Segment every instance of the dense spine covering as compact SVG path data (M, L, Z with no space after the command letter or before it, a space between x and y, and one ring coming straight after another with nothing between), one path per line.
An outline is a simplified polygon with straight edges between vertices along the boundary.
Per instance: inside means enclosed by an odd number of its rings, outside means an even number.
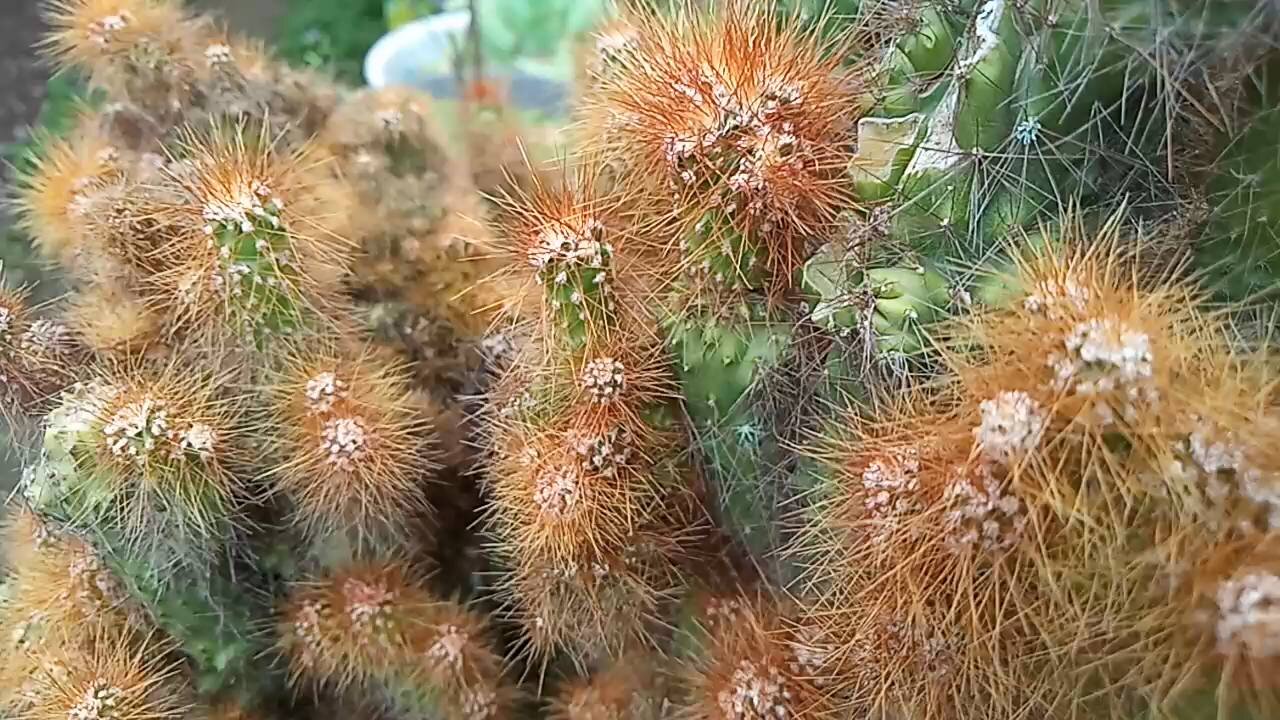
M0 714L25 720L355 718L622 720L1004 719L1273 717L1280 594L1280 395L1265 293L1274 268L1276 14L1262 3L1016 2L630 1L579 49L575 148L552 167L512 167L540 150L475 144L515 118L485 79L464 82L462 137L446 135L446 104L410 90L340 90L169 0L48 0L46 54L58 67L79 69L102 97L25 167L16 201L19 226L71 289L67 298L37 306L28 287L0 290L0 401L25 451L22 482L3 534L7 572L0 583Z
M652 269L643 267L658 229L647 225L635 206L638 199L609 189L595 167L570 168L561 186L536 185L532 192L508 199L507 221L499 234L513 275L524 279L512 312L532 338L514 359L494 391L489 526L497 552L508 568L501 587L537 654L564 649L582 660L614 656L635 645L650 645L680 587L680 546L696 521L674 398L678 395L655 319L645 305Z

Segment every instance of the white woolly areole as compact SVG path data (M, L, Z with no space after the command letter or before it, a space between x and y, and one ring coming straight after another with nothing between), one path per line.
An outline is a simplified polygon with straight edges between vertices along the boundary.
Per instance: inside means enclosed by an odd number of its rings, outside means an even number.
M210 44L204 51L204 55L209 66L214 66L231 63L234 58L232 49L229 45L221 43Z
M119 698L123 693L122 689L110 685L107 681L100 679L94 681L86 690L78 702L67 713L67 720L115 720L118 716L116 712Z
M1240 442L1235 433L1217 428L1200 418L1195 416L1192 429L1182 447L1199 473L1206 495L1220 508L1228 511L1238 497L1255 504L1267 512L1266 526L1262 530L1280 528L1280 474L1267 471L1250 461L1248 447Z
M460 710L462 711L464 720L488 720L496 715L498 709L497 705L498 697L494 689L487 687L462 687L460 691Z
M435 660L455 670L461 670L464 659L464 652L470 639L467 633L456 625L449 624L440 628L440 635L426 653L428 658Z
M107 570L99 556L93 551L85 550L77 553L68 566L68 576L75 596L64 598L75 601L80 607L96 612L118 607L126 601L125 590L113 574Z
M321 630L321 625L327 606L318 600L308 600L296 611L292 624L292 632L303 644L304 657L310 660L325 651L324 635Z
M317 374L307 381L304 392L308 409L314 413L321 413L328 412L337 400L346 396L347 384L337 377L335 373L326 371Z
M8 341L12 330L12 326L14 319L14 314L11 308L0 305L0 340Z
M322 430L322 436L320 445L321 451L327 454L327 462L344 471L351 469L367 452L368 436L365 420L359 416L332 418L326 422Z
M368 633L385 628L389 622L390 606L395 597L395 593L384 585L369 583L356 578L348 578L343 584L342 590L348 617L353 625L364 633Z
M1280 656L1280 578L1269 572L1257 570L1238 575L1219 584L1216 596L1219 614L1216 630L1219 651L1224 653L1241 652L1250 657L1269 658Z
M724 717L730 720L789 720L792 716L790 705L792 694L780 669L771 665L761 666L752 660L742 659L735 668L726 687L717 694L717 702Z
M1068 313L1082 313L1086 311L1092 295L1088 288L1081 285L1071 278L1065 278L1064 280L1048 279L1037 282L1033 290L1023 301L1023 306L1026 311L1056 319L1068 316Z
M77 383L63 394L59 406L49 413L46 419L46 430L53 435L73 436L92 431L99 420L105 413L108 406L120 393L119 387L94 381L86 383Z
M1046 414L1037 401L1022 391L1002 391L993 398L980 403L981 425L973 431L975 438L985 454L992 460L1007 464L1035 449L1047 424Z
M837 650L833 645L820 639L818 630L810 625L800 628L795 637L786 642L791 656L788 666L793 676L806 679L817 687L829 686L831 678L827 677L827 668Z
M229 192L227 196L207 199L201 213L207 223L204 229L205 233L212 235L218 226L229 226L246 234L254 232L257 221L265 221L272 229L280 226L279 212L284 208L283 202L275 196L269 186L261 180L250 180Z
M592 398L593 402L601 404L607 404L618 398L625 386L625 368L623 363L610 357L592 359L584 369L581 376L581 384Z
M217 441L217 436L212 427L204 423L194 423L179 434L179 446L181 450L193 452L202 457L208 457L212 452Z
M724 173L723 196L720 200L728 213L743 209L753 212L767 209L762 198L774 168L797 163L803 139L795 134L795 127L783 110L804 102L804 85L790 78L766 77L755 97L742 97L741 93L726 85L721 74L710 67L703 67L696 78L673 82L671 88L701 110L707 121L701 126L667 134L662 141L662 151L673 185L690 184L698 179L695 166L705 172ZM719 167L727 157L728 167Z
M166 438L169 433L169 419L165 402L147 396L139 401L127 404L116 411L104 426L102 432L108 440L108 445L113 455L131 458L141 461L154 449L159 439Z
M1024 531L1027 520L1023 503L1015 496L1002 492L987 468L979 468L981 482L975 482L970 468L954 473L944 495L944 501L949 508L944 517L947 528L947 544L958 550L977 550L981 552L1001 551L1012 547L1018 543Z
M923 510L921 499L918 495L921 465L918 450L914 447L892 449L883 455L868 462L860 474L863 491L863 507L867 518L874 523L872 534L874 540L883 541L891 534L897 520Z
M1150 385L1154 370L1154 359L1149 336L1113 318L1099 319L1095 318L1076 325L1063 341L1065 352L1052 354L1047 362L1054 371L1054 388L1060 390L1068 390L1078 395L1089 397L1119 393L1118 408L1108 398L1094 405L1099 421L1112 422L1117 409L1126 420L1136 419L1140 404L1156 402L1159 393Z
M565 467L552 469L541 474L536 481L533 498L534 502L545 514L555 517L562 517L570 513L579 502L581 491L579 474L575 468Z
M630 437L623 428L614 428L605 433L593 436L579 431L572 431L566 439L576 452L583 457L589 469L609 478L631 458Z
M583 267L602 268L605 263L606 252L612 252L612 246L603 241L604 225L593 218L584 220L578 228L571 227L563 222L550 223L540 231L536 244L527 250L528 263L540 271L554 265L562 268Z

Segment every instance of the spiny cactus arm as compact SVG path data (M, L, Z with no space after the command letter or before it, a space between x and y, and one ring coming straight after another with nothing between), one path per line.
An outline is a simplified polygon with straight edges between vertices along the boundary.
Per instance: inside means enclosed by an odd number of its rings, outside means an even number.
M1280 159L1273 150L1280 139L1280 112L1268 111L1263 113L1226 148L1208 185L1206 199L1211 209L1207 236L1197 247L1197 264L1206 270L1207 280L1222 297L1243 301L1261 294L1270 294L1280 273L1280 218L1273 209L1280 197Z
M563 186L536 185L532 192L510 199L499 237L509 259L508 272L529 288L534 311L524 325L531 339L495 387L491 401L493 462L485 484L490 501L485 522L503 571L496 586L525 631L527 650L544 658L561 651L580 661L614 656L655 633L680 577L672 557L686 539L692 514L685 512L688 472L684 468L675 377L654 316L652 290L663 269L654 248L663 222L650 220L640 193L610 190L597 156L568 168Z
M266 607L225 575L227 537L235 535L236 522L227 488L217 486L226 478L204 466L200 454L230 450L231 434L215 415L183 414L200 406L200 392L184 397L162 379L108 375L99 382L72 388L46 420L45 443L41 458L24 473L24 495L38 512L68 525L88 538L137 603L143 606L163 629L177 639L197 669L197 686L202 693L233 692L258 701L279 689L279 682L257 666L263 647L259 631ZM209 421L194 439L203 451L186 442L174 467L166 444L182 442L179 427L193 419ZM133 452L126 474L110 464L111 451ZM151 391L120 404L131 388ZM130 411L132 421L116 417Z
M425 515L424 487L434 467L431 457L432 422L419 407L408 386L406 369L383 353L370 350L351 352L323 339L305 339L285 349L276 359L268 394L269 419L259 432L269 440L270 463L266 474L272 486L284 493L292 507L289 518L322 558L326 553L320 549L347 546L353 553L386 551L404 546L413 523Z
M407 567L395 562L377 562L349 567L311 581L294 582L280 614L280 649L289 661L291 682L298 688L313 683L339 694L348 694L405 716L441 719L458 717L495 718L509 717L517 698L514 686L504 677L503 663L493 648L485 620L477 613L455 603L434 599L422 589Z
M326 173L326 164L313 145L294 150L285 146L266 123L253 123L244 118L231 122L215 122L204 128L184 128L166 169L166 182L174 199L160 202L155 211L161 218L163 243L158 244L147 261L151 266L143 285L146 302L169 309L175 326L184 327L185 332L212 341L220 335L251 339L260 348L273 336L330 327L325 310L336 306L337 281L348 260L352 242L338 233L350 200L345 184Z
M861 66L843 70L833 41L821 39L818 30L779 20L772 8L732 1L703 14L684 7L672 17L635 13L625 46L595 78L584 108L606 127L593 144L626 169L620 181L658 198L659 216L675 218L678 243L664 249L668 276L660 295L663 328L677 362L694 432L721 505L718 511L742 532L755 535L747 544L763 555L771 545L778 500L762 490L763 474L780 463L770 456L770 429L760 426L749 394L785 355L792 331L786 309L811 243L834 233L838 213L850 203L843 174L855 130L848 110L870 97Z
M791 323L768 320L768 312L760 303L749 301L739 307L751 316L730 321L698 316L672 315L667 330L677 362L687 410L694 423L693 432L707 470L715 481L719 518L737 531L753 556L763 558L778 546L778 513L783 499L760 482L771 464L778 461L770 428L764 426L750 395L753 385L785 355L792 333Z

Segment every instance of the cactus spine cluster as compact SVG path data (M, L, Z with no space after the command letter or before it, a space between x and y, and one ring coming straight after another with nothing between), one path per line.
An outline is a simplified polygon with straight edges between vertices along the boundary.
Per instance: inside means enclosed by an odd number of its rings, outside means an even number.
M406 89L350 91L276 62L267 51L169 0L50 0L47 57L82 72L107 99L45 145L16 198L22 230L72 290L53 305L33 306L24 287L0 292L0 398L25 470L4 526L0 718L304 718L704 720L1273 717L1280 709L1275 660L1280 654L1280 373L1269 345L1275 267L1277 16L1266 3L961 0L957 2L629 2L580 48L573 145L553 167L526 167L497 181L474 151L483 122L450 141L436 101Z

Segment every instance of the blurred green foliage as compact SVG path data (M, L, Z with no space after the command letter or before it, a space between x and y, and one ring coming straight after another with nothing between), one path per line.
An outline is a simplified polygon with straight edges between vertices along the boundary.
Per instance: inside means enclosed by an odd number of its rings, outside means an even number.
M518 58L533 58L552 59L568 51L568 40L593 28L610 8L607 0L476 0L476 10L479 17L483 46L486 57L498 62L513 62ZM467 7L467 0L450 0L452 6Z
M387 28L393 29L419 18L438 12L443 9L443 0L384 0L384 12Z
M384 13L384 0L290 0L287 13L281 25L277 46L281 56L293 64L330 72L339 80L354 85L363 85L362 65L364 57L370 47L386 32L387 22Z
M32 170L50 139L65 135L74 125L78 109L86 104L92 105L100 100L100 96L87 94L81 77L72 72L62 72L51 78L47 85L45 100L29 134L19 142L0 146L0 156L11 176L17 181ZM37 300L55 296L59 289L55 278L47 277L39 260L35 256L28 238L11 222L6 222L0 235L0 261L3 265L6 284L11 287L33 285L33 295Z

